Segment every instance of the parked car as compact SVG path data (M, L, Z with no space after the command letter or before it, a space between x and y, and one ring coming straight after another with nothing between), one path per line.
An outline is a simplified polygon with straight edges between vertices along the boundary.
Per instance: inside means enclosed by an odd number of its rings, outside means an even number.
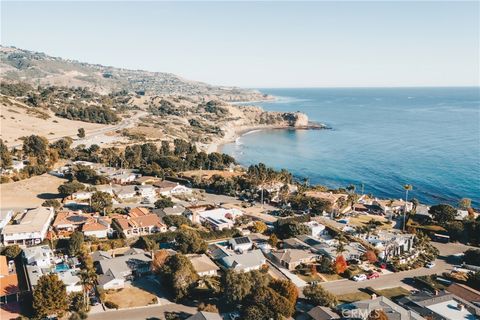
M238 312L231 312L229 315L229 319L234 320L239 320L240 318L240 313Z
M379 278L380 275L376 272L372 272L374 273L371 273L367 275L367 279L372 279Z
M425 267L430 269L434 267L436 264L433 262L428 262L425 266Z
M363 281L367 280L367 276L364 274L360 274L353 276L352 279L353 280L357 282L362 281Z
M99 304L100 303L97 297L91 297L90 300L90 304L93 306L95 306Z

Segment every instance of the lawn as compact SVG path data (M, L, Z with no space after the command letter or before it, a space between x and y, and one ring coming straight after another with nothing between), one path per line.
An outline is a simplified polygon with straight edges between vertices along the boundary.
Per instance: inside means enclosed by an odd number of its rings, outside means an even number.
M297 276L303 280L307 282L311 282L315 281L322 282L324 281L320 275L318 274L312 275L314 274L304 275L300 273L296 273Z
M139 288L133 287L126 287L126 288L118 290L106 292L105 301L110 301L116 304L121 308L139 307L157 303L157 297L150 293Z
M390 299L392 298L410 295L410 291L402 287L393 287L391 288L383 289L379 290L375 290L378 294L386 297Z
M359 227L367 225L369 221L373 219L374 220L382 222L383 224L377 227L378 230L384 230L391 229L392 227L391 222L387 219L382 216L361 214L356 217L350 217L349 222L350 225L359 226Z
M349 303L357 301L366 300L371 299L371 296L368 294L364 292L356 291L358 292L355 292L347 294L337 295L337 298L340 303Z
M328 281L332 281L344 279L344 278L339 275L335 273L331 274L320 273L320 275Z

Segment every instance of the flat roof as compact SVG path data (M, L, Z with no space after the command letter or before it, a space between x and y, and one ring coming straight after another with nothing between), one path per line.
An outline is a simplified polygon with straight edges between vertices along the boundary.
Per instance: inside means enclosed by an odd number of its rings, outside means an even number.
M425 307L447 319L452 320L475 320L476 318L465 306L461 309L457 307L460 303L452 299L445 301L441 302L427 306Z
M3 229L2 234L28 233L31 232L40 232L53 216L53 208L49 207L39 207L34 209L30 210L23 214L18 224L6 225Z

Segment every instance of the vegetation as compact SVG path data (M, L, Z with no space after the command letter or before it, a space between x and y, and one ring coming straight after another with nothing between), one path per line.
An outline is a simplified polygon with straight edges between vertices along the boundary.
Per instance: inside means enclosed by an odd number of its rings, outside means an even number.
M85 106L81 107L75 106L67 106L56 111L55 115L61 117L71 120L78 120L86 122L105 124L112 124L117 123L121 120L114 111L107 107L93 106Z
M197 232L193 230L183 229L177 233L175 238L176 244L176 250L177 250L184 254L193 253L204 253L207 248L207 243L203 240L201 238Z
M79 231L74 231L71 235L68 241L68 251L70 256L77 256L81 251L82 247L84 243L84 237L83 233Z
M198 279L198 277L189 259L185 256L181 254L174 254L176 255L169 256L161 267L159 273L163 280L166 288L170 288L172 292L174 301L178 301L186 297Z
M183 225L189 226L192 224L190 220L184 216L180 215L168 215L164 217L163 218L163 222L169 227L173 226L178 228L182 226Z
M159 200L155 201L154 206L155 204L155 208L159 209L163 209L169 207L173 207L174 205L174 203L170 197L161 196Z
M73 181L71 182L66 182L58 187L58 192L64 196L68 196L72 195L72 194L85 189L85 185L77 181Z
M17 245L10 245L5 247L4 247L1 253L1 254L6 256L10 259L13 259L17 257L22 251L22 249Z
M91 203L90 205L93 211L98 212L109 212L111 209L113 204L111 195L109 193L97 191L92 195L91 199Z
M44 318L48 316L55 315L62 317L69 307L68 298L65 286L56 274L45 274L39 278L33 294L33 307L38 318Z
M319 285L309 285L303 289L303 293L308 301L312 304L318 306L333 307L338 304L337 298L333 294L329 292L324 289Z

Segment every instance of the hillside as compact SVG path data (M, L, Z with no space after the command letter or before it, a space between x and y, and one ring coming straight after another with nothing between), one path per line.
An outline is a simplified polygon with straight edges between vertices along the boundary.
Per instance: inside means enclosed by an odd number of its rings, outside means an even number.
M252 101L270 98L257 91L230 87L213 86L205 83L187 80L170 73L154 72L139 70L132 70L94 64L84 63L50 56L44 53L35 52L16 48L0 46L0 77L2 81L15 82L26 82L32 85L50 86L48 85L75 87L86 87L98 93L105 94L123 90L148 95L181 95L209 100L214 99L220 99L226 101Z

